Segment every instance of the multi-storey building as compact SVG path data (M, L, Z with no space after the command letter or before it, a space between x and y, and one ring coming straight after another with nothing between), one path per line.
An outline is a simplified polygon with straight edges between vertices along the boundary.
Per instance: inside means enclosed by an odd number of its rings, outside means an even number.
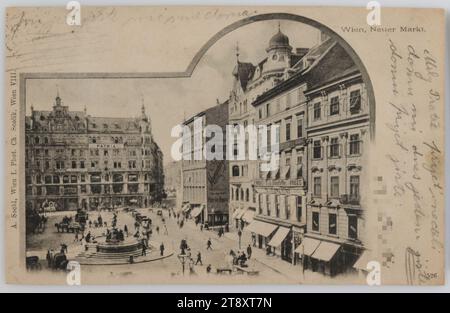
M150 120L146 114L143 104L140 117L134 118L91 117L86 111L70 111L68 106L64 106L59 95L55 99L52 111L38 111L31 107L31 115L26 117L25 139L26 143L26 205L28 210L38 210L50 205L59 210L73 210L78 208L93 209L100 207L112 207L130 205L146 206L162 197L164 179L162 169L163 155L157 144L153 139Z
M228 181L228 163L226 159L226 154L225 135L222 144L222 156L217 159L207 159L204 154L204 149L208 141L204 136L205 127L209 125L215 125L220 127L224 134L228 123L228 101L208 109L192 117L184 122L184 127L190 128L189 135L183 135L184 147L182 165L183 199L183 211L201 223L206 223L210 226L224 225L228 223L228 192L229 188Z
M363 201L365 174L364 167L367 162L367 145L369 141L369 106L365 87L359 70L352 59L338 43L331 39L323 36L321 43L311 49L294 65L283 76L275 85L252 102L256 112L255 124L278 127L277 136L279 142L280 164L279 169L269 172L259 171L259 176L255 181L258 203L258 213L247 229L256 235L256 246L270 250L286 261L295 261L300 257L308 267L331 275L351 267L364 248L364 209ZM269 127L267 137L271 137Z
M234 81L230 96L230 124L244 126L254 125L260 113L252 104L259 96L271 89L290 71L291 67L297 63L308 50L304 48L299 48L294 51L290 45L288 37L279 30L270 40L266 49L267 56L255 65L251 63L240 62L238 53L237 63L233 71ZM249 159L249 134L245 133L245 160L230 160L230 215L233 220L230 224L237 229L242 229L251 222L256 214L259 201L257 195L257 185L259 172L258 163ZM235 155L239 154L238 145L234 149Z
M368 192L367 169L368 147L370 142L369 105L366 86L362 79L361 73L352 59L339 44L333 43L321 60L308 73L308 89L304 92L307 98L308 124L306 129L307 135L309 195L307 205L307 230L305 246L309 246L309 253L304 253L308 260L308 265L314 270L318 270L332 275L345 270L352 266L365 248L365 232L364 225L365 197Z
M174 161L169 163L164 166L164 175L165 181L164 185L165 189L165 193L167 197L165 201L167 205L174 207L182 207L182 163L179 161Z

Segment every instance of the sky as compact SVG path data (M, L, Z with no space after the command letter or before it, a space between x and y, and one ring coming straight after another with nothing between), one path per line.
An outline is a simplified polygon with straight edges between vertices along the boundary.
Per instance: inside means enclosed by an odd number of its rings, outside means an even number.
M177 138L171 138L171 129L184 120L216 104L217 99L223 102L227 99L232 86L233 78L231 74L236 63L236 46L239 45L240 61L256 64L266 56L266 48L270 39L278 30L278 20L256 22L239 28L223 37L210 48L200 61L190 78L108 79L39 79L27 80L26 94L27 100L26 114L30 115L30 108L32 104L35 110L51 110L58 90L64 105L69 106L69 110L82 111L86 105L88 115L95 116L118 117L134 117L140 115L142 101L151 120L154 139L160 146L164 154L164 164L173 161L170 154L171 146ZM285 21L280 21L281 30L289 37L291 46L295 49L301 47L311 47L319 42L319 30L299 22Z

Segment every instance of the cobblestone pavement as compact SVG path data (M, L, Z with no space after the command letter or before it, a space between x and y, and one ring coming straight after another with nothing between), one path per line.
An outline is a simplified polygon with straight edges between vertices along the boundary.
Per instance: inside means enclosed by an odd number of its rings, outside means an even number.
M169 217L168 212L164 210L163 217L157 216L156 210L141 209L138 211L152 219L152 233L151 241L158 246L163 243L167 250L173 250L174 254L167 258L146 263L129 265L95 266L96 265L83 266L82 270L84 282L95 283L97 277L108 277L112 282L131 283L148 283L154 281L158 283L193 283L200 282L204 283L277 284L299 284L310 281L315 282L333 283L333 279L309 271L303 272L300 266L295 266L275 257L266 255L261 249L253 248L253 256L249 262L249 268L260 273L255 276L249 276L245 274L216 274L216 268L229 268L229 253L232 248L235 252L239 250L238 236L234 233L227 233L219 239L217 232L202 230L190 220L186 221L183 227L179 227L174 217ZM60 244L65 242L69 247L69 258L73 257L83 249L82 244L74 242L75 234L57 234L53 223L62 218L64 214L50 216L48 226L43 234L33 235L28 238L29 248L28 254L38 255L45 258L45 254L48 248L59 249ZM197 253L201 252L203 265L194 265L194 275L189 274L189 265L185 264L185 275L182 274L182 265L177 255L180 253L179 246L182 239L186 240L191 249L192 259L196 260ZM132 235L134 229L134 219L130 213L119 212L118 219L118 227L123 229L125 224ZM245 249L250 242L250 235L244 231L241 241L241 248ZM106 231L105 227L87 229L95 236L99 236ZM102 217L110 226L113 213L101 212ZM90 219L95 220L98 216L98 212L90 212ZM212 268L212 274L206 274L206 268L209 263ZM210 238L212 242L212 250L207 250L207 242ZM339 282L346 278L339 276ZM354 281L354 277L349 277L349 281ZM166 233L163 218L167 229Z

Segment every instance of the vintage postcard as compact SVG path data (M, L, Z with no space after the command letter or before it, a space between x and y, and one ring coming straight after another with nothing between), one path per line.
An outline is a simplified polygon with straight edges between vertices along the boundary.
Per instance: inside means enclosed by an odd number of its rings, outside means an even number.
M444 285L444 216L444 109L445 13L443 9L327 7L150 7L102 7L80 6L75 0L66 7L11 7L6 10L5 113L6 141L6 275L8 284L301 284Z

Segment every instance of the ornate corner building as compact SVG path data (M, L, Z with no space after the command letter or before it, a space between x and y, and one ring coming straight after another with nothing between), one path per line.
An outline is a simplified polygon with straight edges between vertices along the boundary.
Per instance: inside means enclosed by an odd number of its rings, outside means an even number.
M155 201L161 201L164 192L163 155L158 145L153 139L150 118L146 115L143 103L140 116L135 118L125 118L95 117L88 115L86 111L70 111L68 106L64 106L58 93L52 111L38 111L31 107L31 115L26 117L25 141L26 149L26 210L39 210L50 207L56 210L94 209L133 205L140 206L148 206Z

